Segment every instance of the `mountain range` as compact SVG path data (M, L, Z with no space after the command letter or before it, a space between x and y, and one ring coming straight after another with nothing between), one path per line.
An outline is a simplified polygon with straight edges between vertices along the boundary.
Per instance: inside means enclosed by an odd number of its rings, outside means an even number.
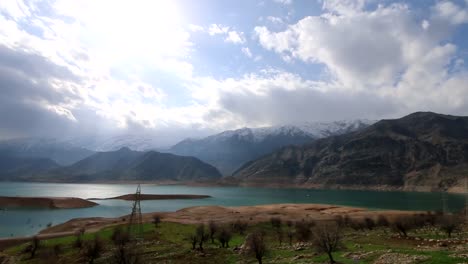
M214 180L219 179L221 175L216 168L193 157L187 157L153 151L143 152L133 151L128 148L121 148L120 150L107 152L98 152L69 166L46 166L42 169L32 166L23 171L16 169L16 175L8 174L10 178L2 177L8 179L38 181L69 182L137 181L193 181ZM35 158L37 161L46 159Z
M399 119L389 120L382 120L364 129L353 132L321 139L299 146L288 146L245 164L233 174L234 179L242 184L261 185L329 186L336 187L385 188L409 190L436 191L460 189L464 178L468 175L468 117L451 116L427 112L417 112Z
M352 121L341 121L326 123L306 123L298 125L291 125L274 127L254 128L244 128L236 130L231 130L200 139L187 139L180 142L169 149L168 152L180 155L193 156L198 158L218 168L225 176L231 174L246 162L260 157L282 147L290 145L299 145L313 141L319 138L347 133L361 129L366 127L374 121L367 120L356 120Z

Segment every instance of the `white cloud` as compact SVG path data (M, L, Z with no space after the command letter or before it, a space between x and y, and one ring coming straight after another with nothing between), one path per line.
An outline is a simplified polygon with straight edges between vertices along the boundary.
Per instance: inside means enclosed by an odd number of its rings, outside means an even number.
M468 11L467 7L462 7L457 5L450 1L441 1L436 4L434 8L435 12L435 14L438 18L449 21L450 23L455 25L459 24L468 23ZM468 5L468 3L465 4Z
M423 20L421 24L421 27L425 30L427 30L429 28L430 24L427 20Z
M275 2L281 4L287 5L291 5L293 1L291 0L272 0Z
M236 44L241 44L245 43L245 39L244 34L243 32L231 31L229 31L225 39L226 42L230 42Z
M227 26L222 25L218 24L211 24L208 29L208 31L209 35L214 36L212 35L223 34L227 34L229 30L229 27Z
M267 16L266 19L272 23L277 24L283 24L284 22L282 18L273 16Z
M241 50L247 57L252 58L253 56L249 48L247 47L243 47Z
M204 28L202 26L193 24L189 24L188 27L192 32L200 32L204 31Z

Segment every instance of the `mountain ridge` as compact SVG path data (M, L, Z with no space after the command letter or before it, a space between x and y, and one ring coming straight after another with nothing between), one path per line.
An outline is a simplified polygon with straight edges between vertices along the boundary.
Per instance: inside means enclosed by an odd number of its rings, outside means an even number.
M445 190L459 187L461 183L461 177L468 173L468 117L461 117L444 115L428 112L417 112L398 119L382 120L366 128L351 133L322 139L300 146L289 146L245 164L234 173L233 177L240 182L253 184L272 183L276 182L285 184L308 185L333 185L340 186L353 185L372 186L385 185L407 190Z

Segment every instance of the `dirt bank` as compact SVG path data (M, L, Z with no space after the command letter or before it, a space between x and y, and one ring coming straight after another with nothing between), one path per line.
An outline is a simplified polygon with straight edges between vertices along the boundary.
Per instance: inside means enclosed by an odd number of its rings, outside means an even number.
M59 209L84 208L88 207L92 207L98 205L97 203L83 199L79 198L67 197L8 197L0 196L0 208L36 208Z

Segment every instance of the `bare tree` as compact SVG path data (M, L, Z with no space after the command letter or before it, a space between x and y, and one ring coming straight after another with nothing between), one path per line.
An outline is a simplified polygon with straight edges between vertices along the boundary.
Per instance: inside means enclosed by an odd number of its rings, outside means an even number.
M375 225L376 225L374 220L373 219L369 217L365 217L364 220L365 226L366 224L367 229L372 230L374 229Z
M405 237L409 236L408 235L408 232L416 227L416 225L414 217L410 216L399 216L392 221L390 225L391 229L396 232Z
M158 228L160 223L161 223L161 219L160 215L156 214L154 216L153 214L153 219L152 221L154 225L155 228Z
M242 221L239 219L237 219L233 224L232 222L232 227L233 231L238 233L242 235L244 234L248 226L247 222Z
M192 233L194 234L190 234L188 237L188 241L191 243L192 249L193 250L197 249L196 248L196 246L198 242L198 237L196 233Z
M290 247L292 244L293 239L295 234L294 230L290 229L288 229L287 234L289 242Z
M295 223L296 236L299 241L304 242L310 240L312 233L311 229L312 225L312 223L307 221L299 221Z
M225 228L223 228L219 231L218 236L218 240L221 244L222 249L223 248L227 248L229 247L229 243L232 237L232 234L229 229Z
M263 232L257 231L256 232L249 234L246 239L246 248L245 253L248 255L254 255L257 260L259 264L262 264L262 260L265 255L267 252L267 247L265 241L265 236Z
M438 222L439 222L439 227L442 231L446 233L449 238L451 238L452 233L459 229L463 221L461 217L457 215L445 215L441 216Z
M197 227L196 232L197 240L199 248L197 248L201 251L203 251L203 243L208 240L209 237L208 233L206 233L205 229L205 225L203 224L201 224Z
M212 245L214 242L215 235L218 231L218 226L215 222L211 220L208 224L208 228L209 236L211 240Z
M117 226L114 230L111 236L111 240L113 241L116 246L125 246L130 240L130 238L129 233L120 226Z
M342 233L341 229L338 224L334 223L324 223L319 225L314 229L313 246L318 252L322 252L327 254L331 263L336 263L333 258L332 253L338 249L341 245Z
M122 264L134 264L143 263L141 259L141 255L137 248L133 245L125 246L127 245L118 245L113 252L111 258L114 261L111 263Z
M104 248L104 245L102 240L96 235L93 240L89 242L85 245L85 249L83 253L83 255L86 260L89 264L93 264L95 260L96 259L100 257Z
M276 217L272 217L271 219L270 217L270 222L272 226L274 229L278 229L281 228L282 224L282 222L280 218Z
M379 215L376 222L376 225L382 227L387 227L389 226L389 222L387 218L383 215Z
M40 241L38 237L37 236L33 236L31 243L29 247L30 253L30 257L31 259L34 258L37 251L40 246Z

